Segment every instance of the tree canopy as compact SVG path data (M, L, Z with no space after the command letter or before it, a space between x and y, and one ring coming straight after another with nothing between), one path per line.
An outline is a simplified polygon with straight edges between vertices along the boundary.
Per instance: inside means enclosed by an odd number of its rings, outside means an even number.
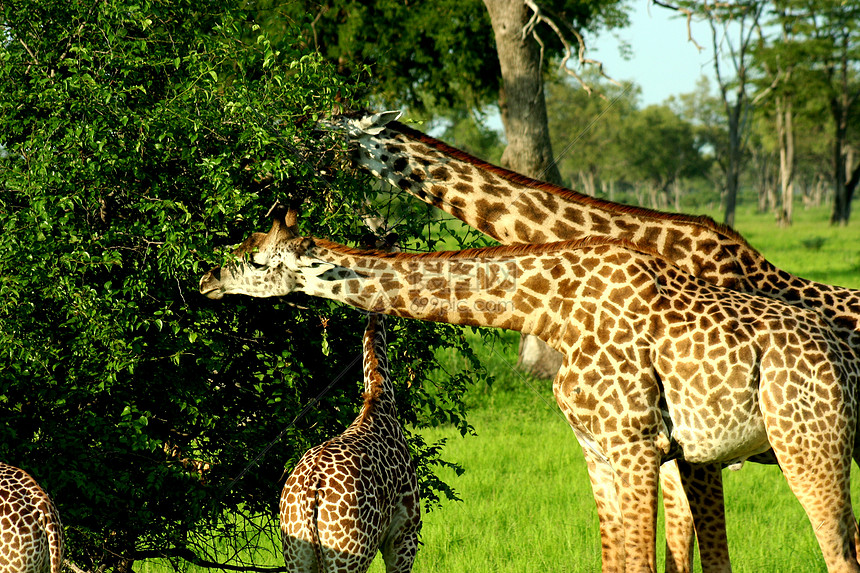
M203 271L230 255L217 251L268 227L264 215L275 200L302 202L305 231L351 241L366 233L360 218L369 184L359 174L322 167L340 155L341 142L321 138L314 128L316 120L364 88L361 68L345 78L286 27L275 40L237 5L201 0L166 3L118 0L108 2L3 0L0 60L0 278L0 458L29 470L54 497L66 526L68 558L83 568L128 571L135 560L155 556L194 561L222 561L236 545L256 546L255 536L274 534L276 528L262 526L273 517L283 474L308 447L348 424L359 404L361 316L319 301L230 300L214 305L196 294L196 283ZM428 382L436 347L454 344L468 357L471 353L454 329L416 323L392 328L392 359L405 421L420 424L452 421L466 431L461 395L466 376L455 374ZM454 494L428 471L439 459L438 446L410 436L419 463L425 500ZM399 229L405 237L422 236L423 219Z

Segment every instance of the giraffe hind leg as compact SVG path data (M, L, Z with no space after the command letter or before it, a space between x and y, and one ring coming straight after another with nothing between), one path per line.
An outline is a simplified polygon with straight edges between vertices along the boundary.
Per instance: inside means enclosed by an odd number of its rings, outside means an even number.
M386 573L407 573L411 572L418 546L418 535L421 528L420 501L416 482L408 495L401 499L396 508L393 515L387 538L382 543L380 548L386 567Z
M779 400L784 390L766 382L762 385L761 402L768 438L790 488L803 507L811 523L829 572L860 572L857 557L857 525L853 513L850 496L850 473L856 424L853 400L845 398L825 400L813 398L824 394L821 389L809 388L803 399ZM826 372L815 379L811 377L806 380L827 380Z
M731 573L731 567L728 550L722 480L722 464L691 464L679 459L678 466L686 496L689 501L699 547L701 565L704 573Z
M696 538L692 514L686 493L681 482L681 477L678 471L677 461L673 461L662 464L660 472L660 480L663 499L666 539L666 556L665 569L666 573L691 573L693 569L693 563L694 543Z

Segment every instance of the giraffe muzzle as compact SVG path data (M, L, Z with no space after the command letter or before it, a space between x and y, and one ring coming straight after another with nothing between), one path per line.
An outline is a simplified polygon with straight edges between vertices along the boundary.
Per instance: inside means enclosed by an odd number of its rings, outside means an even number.
M221 268L214 268L206 273L201 279L199 286L199 292L210 299L217 300L223 298L224 294L221 285Z

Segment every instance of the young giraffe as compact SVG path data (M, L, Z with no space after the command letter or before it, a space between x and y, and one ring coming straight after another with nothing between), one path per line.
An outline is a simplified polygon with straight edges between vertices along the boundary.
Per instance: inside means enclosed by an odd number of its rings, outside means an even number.
M320 239L297 237L294 216L278 215L268 234L255 233L235 252L245 260L209 272L201 278L200 291L213 300L232 293L261 297L286 295L295 291L338 301L373 312L455 324L506 328L536 335L565 356L553 385L555 396L579 440L614 479L618 512L622 518L624 548L607 554L624 560L603 565L618 571L656 571L654 542L659 464L679 456L699 468L716 468L723 463L735 463L772 448L792 489L809 516L829 571L859 571L848 483L857 423L858 358L814 312L715 286L683 272L660 255L624 241L606 239L411 255L356 250Z
M62 526L57 509L49 496L28 473L16 467L0 462L0 573L60 573L62 567L64 542Z
M629 240L645 248L659 252L683 270L717 285L773 298L819 312L853 348L860 348L860 292L805 280L776 268L734 231L708 218L658 212L604 201L529 178L492 165L395 121L400 112L384 112L372 115L335 117L327 125L348 134L354 164L461 220L503 243L539 243L579 239L590 236L609 236ZM722 504L722 493L712 476L701 473L691 492L696 510L701 559L705 571L730 571ZM661 472L667 525L667 571L691 571L694 524L677 469L672 463ZM603 498L601 492L612 490L611 476L602 476L586 450L604 540L618 531L619 516L613 513L613 500ZM603 548L619 545L608 541Z
M284 556L288 571L298 573L350 573L367 571L378 551L382 551L387 573L407 573L411 571L417 548L417 537L421 522L417 477L404 435L399 424L392 386L389 376L383 320L379 314L370 314L363 338L364 366L364 404L358 416L344 433L307 451L287 480L280 497L280 523Z

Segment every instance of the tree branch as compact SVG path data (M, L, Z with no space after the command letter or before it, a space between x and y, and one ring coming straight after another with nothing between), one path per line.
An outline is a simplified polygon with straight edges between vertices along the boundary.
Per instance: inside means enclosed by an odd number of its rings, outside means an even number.
M155 550L145 551L137 551L131 556L134 560L153 559L157 559L180 558L196 566L213 569L219 569L223 571L265 573L287 573L287 567L263 567L251 565L232 565L209 560L201 558L187 548L175 548L169 551L159 551ZM88 573L76 568L73 573Z
M692 20L694 14L692 10L657 0L651 0L655 5L685 14L687 32L688 36L688 41L692 43L696 48L700 52L704 50L702 46L698 44L692 34L692 30L691 26Z
M548 16L543 8L534 0L523 0L525 5L532 11L532 16L523 28L523 38L532 35L541 47L541 55L543 55L544 44L536 31L537 25L541 23L546 24L554 33L563 46L564 54L559 69L576 79L582 88L591 96L595 90L578 74L572 69L567 67L567 62L574 57L573 47L556 20ZM604 72L602 62L585 57L587 48L583 37L572 25L565 23L566 27L574 37L578 45L576 58L581 65L589 64L596 66L598 73L615 85L621 87L619 83ZM604 95L598 94L602 99L607 99Z

